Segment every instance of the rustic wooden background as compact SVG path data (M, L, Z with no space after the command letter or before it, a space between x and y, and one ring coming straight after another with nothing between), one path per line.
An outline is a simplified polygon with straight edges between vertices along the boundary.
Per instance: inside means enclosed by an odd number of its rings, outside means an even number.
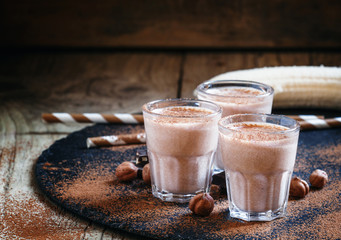
M269 48L341 48L341 30L340 26L341 18L341 5L339 0L271 0L228 0L166 0L162 1L150 0L132 0L128 1L120 0L105 0L93 1L89 0L75 1L62 0L54 1L34 0L30 1L20 0L3 0L0 4L0 23L1 35L0 46L71 47L121 47L130 48L134 47L145 48Z
M23 229L33 228L27 215L14 216L15 228L5 234L1 228L10 224L5 218L14 214L6 200L23 194L44 205L43 211L51 211L58 222L57 226L37 214L31 217L42 222L40 230L48 237L73 238L80 235L82 239L137 239L141 238L94 225L44 201L34 182L33 171L37 157L56 140L84 127L84 125L44 124L40 118L41 112L139 112L143 103L154 99L172 97L189 97L197 84L216 75L227 71L268 66L314 65L341 66L341 1L337 0L285 0L267 0L223 1L195 0L95 1L86 0L82 1L2 0L0 4L0 204L0 238L14 238ZM71 225L75 235L65 235ZM46 225L52 231L46 233Z

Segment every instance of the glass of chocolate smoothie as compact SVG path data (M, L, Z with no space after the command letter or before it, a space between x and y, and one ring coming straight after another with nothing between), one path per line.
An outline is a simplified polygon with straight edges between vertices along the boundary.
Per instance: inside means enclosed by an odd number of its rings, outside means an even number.
M143 112L151 174L152 192L154 196L165 201L178 202L188 202L195 194L208 191L210 186L213 162L213 157L217 148L218 136L218 122L221 117L222 108L214 103L200 100L184 99L165 99L147 103L143 107Z
M213 80L202 83L195 89L195 94L198 99L214 102L222 107L222 117L242 113L263 113L270 114L272 109L273 97L274 91L272 87L268 85L253 81L239 80ZM216 172L222 172L224 168L221 159L220 153L218 151L217 154L214 167Z
M261 114L238 114L222 118L219 122L219 131L220 149L225 170L227 190L229 203L230 216L248 221L269 221L285 215L288 197L290 182L295 162L299 132L299 126L298 122L292 119L281 115Z

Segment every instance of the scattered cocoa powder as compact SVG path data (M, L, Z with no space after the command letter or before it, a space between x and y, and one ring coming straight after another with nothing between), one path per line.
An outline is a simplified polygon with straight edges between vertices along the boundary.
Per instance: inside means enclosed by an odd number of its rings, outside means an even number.
M322 146L317 146L316 149L316 154L320 157L324 157L328 156L329 160L333 161L333 162L341 164L341 144L336 144L338 145Z
M41 197L27 193L17 193L8 196L4 200L4 196L0 196L0 201L4 203L4 210L0 218L0 239L35 239L39 240L52 239L60 240L69 239L80 239L84 234L84 226L75 225L73 220L65 221L63 215L56 207L49 203Z
M72 170L70 168L60 167L59 166L55 167L54 167L52 163L47 162L45 163L44 164L42 168L46 170L55 171L63 170L64 171L68 171ZM58 164L62 164L62 162L61 162Z
M325 186L323 189L311 191L303 200L291 200L288 204L288 218L293 218L299 214L302 216L303 220L298 224L294 224L285 231L282 232L282 237L287 239L294 235L303 236L312 236L313 233L315 239L338 239L341 235L341 218L340 199L337 195L341 192L341 180L336 180ZM319 215L315 217L312 217L312 210L319 210Z
M15 157L14 158L16 150L16 148L15 147L9 148L3 147L5 148L0 149L0 156L4 156L8 162L9 161L10 163L14 163ZM2 167L3 162L6 162L4 161L0 161L0 167Z

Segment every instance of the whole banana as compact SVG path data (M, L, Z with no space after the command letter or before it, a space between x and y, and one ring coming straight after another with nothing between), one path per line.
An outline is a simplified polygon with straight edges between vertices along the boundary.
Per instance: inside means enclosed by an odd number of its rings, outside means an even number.
M275 108L310 107L336 109L341 109L341 67L309 66L283 66L281 67L268 67L234 71L221 74L209 80L225 80L229 79L234 80L251 80L267 84L273 87L275 91L273 104Z

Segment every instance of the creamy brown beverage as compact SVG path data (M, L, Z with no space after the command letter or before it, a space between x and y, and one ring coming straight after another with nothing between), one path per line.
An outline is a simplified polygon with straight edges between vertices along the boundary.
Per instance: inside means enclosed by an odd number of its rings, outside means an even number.
M243 122L238 122L225 125L226 129L220 132L221 153L225 171L231 207L247 213L266 213L270 214L285 209L288 198L288 193L290 181L295 162L298 139L298 131L292 132L288 127L272 123L247 121Z
M218 81L205 82L199 85L196 90L196 94L199 99L214 102L222 107L222 117L223 117L235 114L246 113L263 113L270 114L272 109L273 95L273 90L270 86L256 82L237 80L216 80ZM218 172L224 170L219 151L216 158L215 167Z
M182 202L187 201L198 192L202 192L209 188L210 182L211 170L213 162L213 156L217 148L218 134L218 121L220 117L220 113L216 113L220 106L214 105L216 109L212 110L206 107L178 106L170 106L152 109L148 113L144 112L144 121L147 138L147 145L150 161L153 195L167 201L177 201Z

